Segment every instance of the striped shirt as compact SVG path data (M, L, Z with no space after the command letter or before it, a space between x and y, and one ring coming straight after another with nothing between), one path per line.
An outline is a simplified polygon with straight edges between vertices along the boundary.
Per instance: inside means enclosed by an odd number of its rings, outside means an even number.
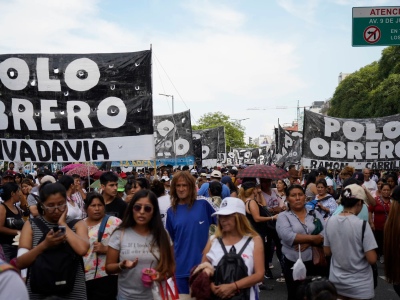
M66 300L68 299L73 300L87 300L86 294L85 275L84 276L83 264L82 267L78 267L77 274L75 279L74 288L72 292L66 295L57 295L57 299L61 299ZM34 222L31 222L31 225L33 233L32 242L33 240L33 247L36 247L38 245L39 241L43 235L42 231L37 226ZM44 295L38 294L31 292L29 275L28 273L27 287L29 295L30 300L40 300L49 299L49 295ZM54 227L59 225L57 224L51 223L47 221L41 216L38 217L50 228ZM75 226L71 229L75 232Z

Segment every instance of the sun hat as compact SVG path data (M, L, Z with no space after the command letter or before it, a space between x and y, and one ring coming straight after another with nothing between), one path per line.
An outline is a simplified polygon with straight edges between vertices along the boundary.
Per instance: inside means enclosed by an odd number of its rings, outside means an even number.
M227 197L222 200L219 210L211 215L211 216L222 215L230 215L236 213L243 214L241 215L246 215L245 205L243 201L241 199L233 197Z

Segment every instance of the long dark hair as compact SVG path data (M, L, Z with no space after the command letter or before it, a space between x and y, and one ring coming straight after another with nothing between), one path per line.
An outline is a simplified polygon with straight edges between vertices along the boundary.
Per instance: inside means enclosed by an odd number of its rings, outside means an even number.
M13 182L8 182L10 183L7 183L2 186L2 190L0 195L3 200L3 201L7 201L11 199L12 195L12 193L16 193L19 189L19 185L17 183Z
M156 270L162 274L163 276L168 274L171 275L175 272L175 262L170 243L170 239L163 225L160 213L157 196L151 191L146 189L142 189L135 194L129 203L124 216L122 222L118 228L123 229L131 228L137 226L133 214L133 207L137 201L143 198L148 198L153 206L153 214L148 224L149 229L153 237L150 248L151 253L154 246L158 247L160 256Z
M305 184L306 189L307 187L310 183L314 183L314 184L316 183L317 173L317 172L313 170L314 171L311 171L307 176L306 182Z

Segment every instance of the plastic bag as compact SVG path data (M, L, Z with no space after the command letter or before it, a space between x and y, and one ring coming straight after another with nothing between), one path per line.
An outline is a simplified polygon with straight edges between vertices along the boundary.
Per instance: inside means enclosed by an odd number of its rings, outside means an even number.
M162 300L162 298L160 292L159 283L157 281L153 281L151 289L152 289L153 300Z
M301 253L300 246L299 247L299 257L297 261L295 263L292 268L293 270L293 280L304 280L306 277L306 273L307 271L305 266L303 262L301 257Z

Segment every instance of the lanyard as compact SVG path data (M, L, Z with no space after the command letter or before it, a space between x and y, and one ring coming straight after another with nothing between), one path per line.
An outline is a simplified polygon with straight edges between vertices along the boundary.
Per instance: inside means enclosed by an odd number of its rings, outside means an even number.
M381 195L379 198L379 199L381 203L382 207L383 206L385 214L386 220L388 216L388 213L386 209L386 205L390 208L390 200L388 204L385 204L384 200L383 202Z
M306 224L302 223L300 219L299 219L297 215L292 212L291 211L292 216L293 214L302 226L306 233L307 234L309 234L308 228ZM306 214L305 221L306 221L307 216Z

